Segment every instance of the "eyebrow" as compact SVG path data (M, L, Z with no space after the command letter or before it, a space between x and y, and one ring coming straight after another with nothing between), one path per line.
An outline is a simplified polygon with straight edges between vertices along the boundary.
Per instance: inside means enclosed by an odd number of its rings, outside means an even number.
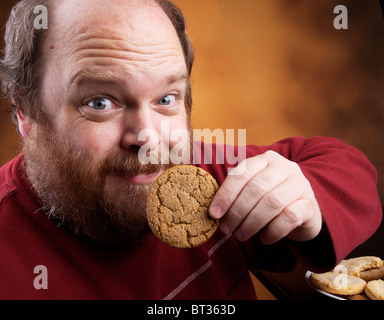
M84 83L99 83L103 84L119 83L123 82L122 77L111 71L100 73L102 72L95 72L88 70L82 69L74 75L71 79L69 83L69 87L78 86ZM189 81L189 77L184 71L179 73L164 76L164 79L161 81L166 85L170 85L176 82L185 80L186 85Z
M83 69L78 72L75 73L71 78L69 82L69 87L78 86L79 86L84 83L114 83L119 82L119 76L118 76L114 73L110 71L103 73L95 72Z
M189 80L189 76L184 72L181 72L181 73L174 75L165 76L164 83L168 84L169 85L182 80L186 82Z

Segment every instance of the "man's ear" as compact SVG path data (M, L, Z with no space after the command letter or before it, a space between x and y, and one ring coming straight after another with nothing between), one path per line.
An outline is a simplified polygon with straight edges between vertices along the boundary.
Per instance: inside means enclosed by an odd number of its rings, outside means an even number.
M28 116L26 116L24 112L20 109L18 109L16 114L17 116L18 123L18 127L19 131L23 138L27 138L29 136L32 126L31 120L30 120Z

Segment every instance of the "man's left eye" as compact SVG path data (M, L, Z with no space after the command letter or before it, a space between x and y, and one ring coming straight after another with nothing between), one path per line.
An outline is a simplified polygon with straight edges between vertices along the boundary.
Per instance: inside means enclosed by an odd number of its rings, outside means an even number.
M174 103L176 99L175 95L167 95L163 97L158 101L159 106L160 105L164 105L167 106L172 104Z
M112 108L113 104L111 100L107 98L97 98L88 103L88 107L89 106L96 110L107 110Z

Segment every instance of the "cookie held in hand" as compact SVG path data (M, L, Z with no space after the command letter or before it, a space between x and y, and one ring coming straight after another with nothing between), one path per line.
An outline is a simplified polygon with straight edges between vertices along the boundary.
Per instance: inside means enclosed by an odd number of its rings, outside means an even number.
M189 165L180 165L169 169L159 176L152 186L148 195L146 209L148 223L154 234L164 242L172 247L181 248L191 248L196 247L204 243L214 234L218 227L219 221L211 218L208 213L208 209L213 198L219 187L214 178L208 173L200 168Z

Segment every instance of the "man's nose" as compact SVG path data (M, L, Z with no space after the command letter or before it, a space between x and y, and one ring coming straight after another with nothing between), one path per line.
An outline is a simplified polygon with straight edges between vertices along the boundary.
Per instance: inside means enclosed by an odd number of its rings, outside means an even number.
M143 105L134 109L128 110L125 112L122 127L123 125L123 135L121 141L121 147L126 150L137 151L145 144L153 149L157 147L159 143L159 134L156 129L156 125L155 120L153 116L153 111Z

